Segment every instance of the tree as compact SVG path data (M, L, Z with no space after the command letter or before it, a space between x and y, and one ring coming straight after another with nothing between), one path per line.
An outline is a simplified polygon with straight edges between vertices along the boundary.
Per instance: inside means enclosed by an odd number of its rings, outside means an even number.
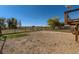
M59 27L60 23L59 21L59 17L54 17L48 20L48 25L50 25L54 30L55 27Z
M4 24L5 18L0 18L0 37L2 34L2 30L1 32L2 28L4 28L5 22Z
M1 28L5 28L6 24L5 26L5 18L0 18L0 26Z
M60 22L60 26L64 26L64 22Z
M8 27L13 29L17 28L17 19L15 18L9 18L8 21Z

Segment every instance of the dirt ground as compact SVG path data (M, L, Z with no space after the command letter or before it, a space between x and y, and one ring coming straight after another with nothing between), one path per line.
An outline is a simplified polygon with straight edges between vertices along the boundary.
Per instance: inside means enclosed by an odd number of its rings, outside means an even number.
M73 34L71 33L58 32L48 31L39 31L37 32L32 32L28 34L28 36L18 38L14 39L7 39L7 40L4 47L3 52L5 54L51 54L52 52L52 54L56 53L60 54L65 53L79 53L79 43L74 41L76 40L73 38L75 38Z

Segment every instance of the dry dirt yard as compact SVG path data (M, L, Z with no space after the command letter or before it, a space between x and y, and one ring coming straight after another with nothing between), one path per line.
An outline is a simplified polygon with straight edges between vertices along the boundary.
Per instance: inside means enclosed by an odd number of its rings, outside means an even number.
M39 31L35 32L32 32L28 34L28 36L18 38L12 39L7 39L7 40L4 47L3 52L5 54L51 54L52 52L52 54L56 53L60 54L65 53L79 53L79 43L77 42L75 42L74 37L75 36L71 33L58 32L48 31Z

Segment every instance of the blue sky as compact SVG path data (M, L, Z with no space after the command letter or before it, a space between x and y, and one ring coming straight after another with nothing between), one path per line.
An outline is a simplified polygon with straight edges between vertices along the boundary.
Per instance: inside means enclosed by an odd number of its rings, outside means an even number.
M64 12L66 9L64 5L58 5L60 6L56 5L0 5L0 17L11 18L11 17L15 17L18 21L21 20L23 26L34 26L32 25L37 26L43 26L47 25L47 23L48 19L53 17L58 16L60 17L60 21L64 21ZM78 8L78 6L73 6L74 8Z

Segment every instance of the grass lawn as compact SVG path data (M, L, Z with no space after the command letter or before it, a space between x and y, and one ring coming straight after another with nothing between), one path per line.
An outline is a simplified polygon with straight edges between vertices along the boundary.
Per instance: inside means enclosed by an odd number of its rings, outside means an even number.
M3 34L3 36L7 36L7 40L8 39L16 38L26 36L28 35L28 32L18 32L16 33L15 33Z
M59 29L57 30L53 30L51 31L61 32L72 33L70 32L72 31L63 29Z
M9 37L11 39L12 38L16 38L21 37L29 35L25 33L18 33L20 34L15 33L17 34L6 35L8 39Z

